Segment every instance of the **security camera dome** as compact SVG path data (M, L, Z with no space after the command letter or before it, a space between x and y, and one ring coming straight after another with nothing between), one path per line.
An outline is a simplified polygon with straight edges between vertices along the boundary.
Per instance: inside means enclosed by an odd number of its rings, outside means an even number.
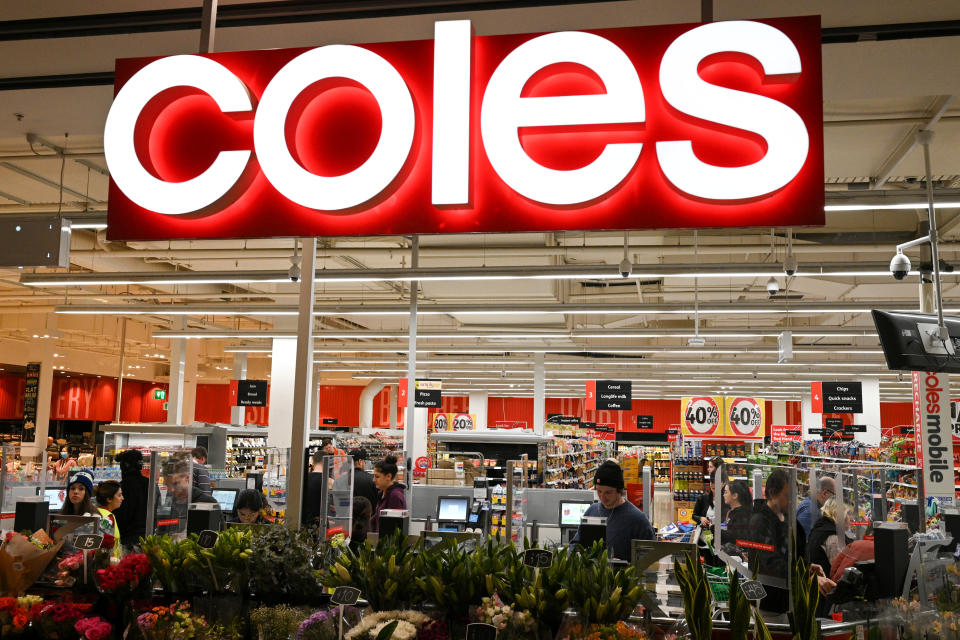
M911 268L911 264L909 258L902 253L898 252L892 259L890 263L890 271L894 278L898 280L902 280L906 278Z
M771 277L766 284L766 288L768 292L771 296L777 294L779 290L779 284L775 278Z

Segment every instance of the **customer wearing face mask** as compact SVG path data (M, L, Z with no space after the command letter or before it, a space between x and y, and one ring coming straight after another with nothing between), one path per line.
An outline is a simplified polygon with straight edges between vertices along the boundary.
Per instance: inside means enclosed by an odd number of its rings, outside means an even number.
M75 447L68 447L64 446L60 452L60 459L56 460L49 465L58 480L66 480L71 470L79 466L78 460L79 450Z

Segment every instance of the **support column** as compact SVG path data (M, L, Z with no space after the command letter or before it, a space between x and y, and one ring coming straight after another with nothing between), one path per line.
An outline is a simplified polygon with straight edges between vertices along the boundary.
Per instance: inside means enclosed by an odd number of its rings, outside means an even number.
M786 401L778 401L771 401L772 409L772 418L770 424L784 425L787 424L786 409Z
M166 423L170 425L178 425L183 424L183 398L186 361L186 338L172 338L170 342L170 362L169 385L167 418ZM186 317L180 316L175 318L173 323L176 330L186 330Z
M272 350L268 418L268 447L291 448L294 419L293 408L297 343L297 339L284 337L272 339Z
M233 353L233 364L232 379L235 381L245 380L247 377L248 357L248 353ZM231 424L245 426L246 406L235 406L231 408Z
M404 428L404 448L408 458L415 459L420 455L425 455L426 449L424 436L421 453L417 453L416 447L420 439L416 438L416 433L421 427L415 407L417 358L417 321L418 281L412 280L410 284L409 336L408 345L408 369L407 378L409 387L407 396L408 400ZM419 238L415 234L411 240L411 268L416 269L419 263ZM426 429L424 411L423 424L422 429Z
M319 420L320 396L322 383L320 375L319 366L314 365L313 376L313 392L312 409L310 412L310 420L309 431L315 431L320 429ZM309 442L309 432L307 439Z
M533 423L534 433L541 435L544 433L545 416L545 354L541 352L534 354L534 410Z
M880 412L879 381L878 377L864 377L857 380L861 383L863 406L863 413L854 415L854 424L865 424L868 430L864 433L855 434L856 439L871 446L879 446L881 441L881 421Z
M198 365L200 346L200 340L187 339L185 343L185 363L183 380L182 407L182 416L183 424L190 425L195 421L196 397L198 378Z
M488 414L488 408L489 394L485 391L473 391L468 394L468 413L475 415L475 428L482 430L487 428Z
M389 425L390 429L397 429L398 427L397 423L398 405L398 385L390 385L389 390Z
M817 414L812 412L812 403L809 391L806 391L801 401L801 419L803 435L802 436L803 440L817 440L823 438L818 435L810 435L810 429L822 429L822 414Z
M297 323L297 338L294 344L295 352L295 370L291 422L292 428L288 430L291 452L288 473L286 524L289 529L300 529L302 498L305 470L305 447L308 440L307 430L310 422L313 362L313 319L315 288L316 237L303 238L302 263L302 272ZM273 364L275 372L277 365L276 360Z
M362 429L373 427L374 406L373 406L375 398L386 385L380 382L371 382L362 390L359 400L359 427Z
M120 423L121 406L123 383L125 372L125 354L126 338L127 322L128 320L125 316L122 321L119 355L119 360L117 384L115 403L114 422Z

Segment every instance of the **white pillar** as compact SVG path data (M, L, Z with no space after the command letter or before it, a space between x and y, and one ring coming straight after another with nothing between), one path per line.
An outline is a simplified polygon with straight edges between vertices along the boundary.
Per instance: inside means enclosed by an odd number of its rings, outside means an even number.
M786 401L771 401L772 409L772 415L769 424L786 425Z
M398 385L390 385L389 390L389 425L390 429L397 429L398 397Z
M489 393L485 391L471 391L468 396L468 413L475 415L475 429L487 429Z
M359 400L359 426L361 429L366 428L372 428L373 424L374 407L373 406L375 397L386 385L381 382L371 382L362 390Z
M199 350L199 342L184 338L173 338L171 342L170 371L167 418L166 423L170 425L188 425L194 423L195 413L197 374L197 366ZM180 330L186 329L186 317L180 317L179 322L175 321L176 328Z
M881 424L879 390L879 379L875 377L858 378L862 388L863 413L854 414L854 424L866 425L867 432L855 434L857 440L871 446L879 446L881 441Z
M296 338L273 338L268 423L268 447L289 448L292 441L293 415L293 406L295 379L297 343Z
M427 428L428 408L414 408L413 412L414 428L409 428L413 435L412 442L412 449L406 453L414 462L419 457L426 456L427 446Z
M534 408L533 423L534 433L542 435L544 433L545 413L545 354L541 352L534 354Z
M236 381L245 380L247 377L248 353L233 353L233 366L232 379ZM246 407L242 406L233 406L231 409L231 424L244 426L245 422Z
M170 342L170 364L167 421L167 425L182 425L184 380L186 363L186 338L172 338ZM173 323L177 330L184 330L186 326L186 318L182 316L175 319Z
M809 391L807 391L801 400L803 440L818 439L823 439L818 435L812 435L808 432L812 429L823 429L822 414L816 414L812 412L812 404Z

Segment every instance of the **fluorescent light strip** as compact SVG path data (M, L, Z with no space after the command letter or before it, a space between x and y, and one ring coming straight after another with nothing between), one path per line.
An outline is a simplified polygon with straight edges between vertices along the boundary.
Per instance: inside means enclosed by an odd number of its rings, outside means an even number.
M85 222L71 221L71 230L85 229L94 230L101 230L107 228L107 222Z
M825 205L824 210L828 212L835 211L857 211L880 210L900 210L927 209L928 205L926 201L919 201L910 203L887 203L865 204L848 204L850 205L837 204ZM942 201L940 202L934 202L934 208L939 209L960 208L960 202L954 201Z

